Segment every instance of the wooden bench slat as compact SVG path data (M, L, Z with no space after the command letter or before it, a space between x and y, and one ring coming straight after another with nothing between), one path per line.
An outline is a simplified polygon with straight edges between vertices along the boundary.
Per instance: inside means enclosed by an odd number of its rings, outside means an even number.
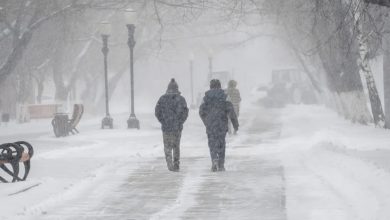
M23 152L22 156L19 161L20 162L25 162L29 160L30 160L30 155L28 153L24 152ZM2 160L0 160L0 164L10 163L10 161Z

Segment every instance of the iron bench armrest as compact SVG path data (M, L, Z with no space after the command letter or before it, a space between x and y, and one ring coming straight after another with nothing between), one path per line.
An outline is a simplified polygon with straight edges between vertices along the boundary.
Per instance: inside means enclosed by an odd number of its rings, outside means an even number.
M30 169L30 160L34 153L33 147L29 143L22 141L12 143L8 143L0 145L0 168L6 173L12 177L11 182L22 181L26 179L29 173ZM20 168L19 165L20 162L22 162L24 167L24 174L21 178L19 175ZM0 176L0 182L9 182L4 178ZM10 164L12 166L7 168L6 164Z

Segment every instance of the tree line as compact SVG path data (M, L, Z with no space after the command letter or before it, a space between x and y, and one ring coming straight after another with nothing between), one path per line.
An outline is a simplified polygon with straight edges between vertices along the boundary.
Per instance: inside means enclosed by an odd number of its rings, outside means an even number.
M388 21L390 1L386 0L236 0L202 0L198 1L184 0L49 0L5 0L0 2L0 90L4 93L13 90L15 102L22 103L32 100L41 102L45 83L49 80L54 83L56 100L63 101L76 94L84 102L97 106L102 105L101 87L93 81L101 75L101 69L93 64L100 63L100 57L90 58L100 52L101 43L96 25L97 20L110 20L120 22L120 12L129 7L137 8L142 25L136 33L147 33L137 45L136 60L161 52L162 44L173 43L163 36L169 36L170 31L179 29L185 31L191 28L190 24L209 19L209 25L217 25L219 32L233 32L238 30L247 32L248 38L237 44L263 37L271 37L284 43L289 49L307 75L316 91L321 96L344 117L354 122L365 124L373 122L379 127L385 127L386 116L390 114L390 85L389 26ZM384 112L370 65L370 61L383 55L385 99L386 115ZM110 89L114 90L127 68L127 59L115 61L114 76L110 78ZM36 97L31 97L30 87L33 81L38 92ZM209 26L205 26L205 31L213 34ZM125 56L126 52L125 48L121 53Z

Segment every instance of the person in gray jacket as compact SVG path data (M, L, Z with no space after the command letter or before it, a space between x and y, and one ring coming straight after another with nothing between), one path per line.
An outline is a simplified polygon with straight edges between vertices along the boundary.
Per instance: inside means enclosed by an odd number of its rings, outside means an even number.
M212 164L211 170L214 172L217 171L225 171L224 162L225 164L225 155L226 141L225 143L226 134L228 131L228 119L230 119L234 128L235 133L238 130L239 126L237 118L232 103L229 101L227 101L227 96L221 88L221 84L219 80L213 79L210 83L210 90L206 92L201 105L199 111L200 116L203 122L206 127L206 132L208 136L208 142Z
M232 104L237 117L238 118L239 118L240 108L241 96L239 91L237 88L237 81L233 80L230 80L228 83L228 87L225 91L225 92L227 95L227 100L231 102ZM228 131L230 135L232 133L232 129L230 124L229 122Z
M183 125L186 120L188 116L188 109L186 101L184 97L180 95L178 84L172 78L167 88L166 94L160 97L155 108L155 115L160 123L163 134L164 149L167 166L169 171L179 171L180 167L180 145L181 133L183 129Z
M239 91L237 88L237 81L233 80L230 80L228 83L228 87L225 91L228 97L227 99L231 102L234 108L235 112L237 116L238 117L239 117L240 109L241 96Z

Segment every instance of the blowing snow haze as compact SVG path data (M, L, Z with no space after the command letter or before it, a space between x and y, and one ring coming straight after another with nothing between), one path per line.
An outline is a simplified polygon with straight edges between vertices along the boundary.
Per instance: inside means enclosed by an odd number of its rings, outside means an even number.
M390 109L389 0L289 0L200 0L0 0L0 183L0 219L301 219L389 219L390 150L389 145Z

